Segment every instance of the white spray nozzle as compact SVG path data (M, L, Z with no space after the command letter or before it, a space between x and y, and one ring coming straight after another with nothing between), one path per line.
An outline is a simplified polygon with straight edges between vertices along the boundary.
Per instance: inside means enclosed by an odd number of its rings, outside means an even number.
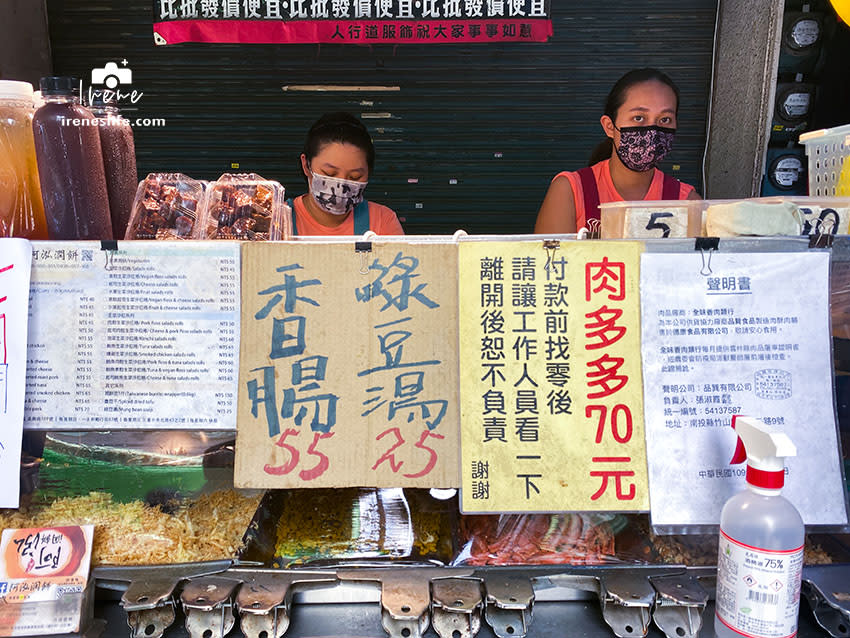
M754 477L757 481L762 473L784 473L784 458L796 456L797 452L796 447L786 433L774 431L759 420L752 417L734 415L732 425L738 436L738 445L732 463L740 463L746 460L748 466L757 471L751 476L748 470L747 482L762 487L781 488L781 483L777 485L772 480L769 485L758 485L763 481L754 482Z

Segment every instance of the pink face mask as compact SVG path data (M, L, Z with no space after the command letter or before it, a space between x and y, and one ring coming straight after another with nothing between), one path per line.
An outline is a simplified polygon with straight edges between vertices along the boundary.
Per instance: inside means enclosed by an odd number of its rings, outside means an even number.
M654 126L644 126L624 127L617 129L620 133L620 143L616 150L618 156L624 165L631 170L638 172L643 172L654 168L671 150L676 129L652 125Z

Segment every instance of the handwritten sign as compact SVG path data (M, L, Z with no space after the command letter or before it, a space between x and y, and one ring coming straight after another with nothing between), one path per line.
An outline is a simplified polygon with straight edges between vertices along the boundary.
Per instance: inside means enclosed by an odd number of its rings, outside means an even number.
M642 335L650 491L654 526L717 525L724 501L745 487L744 465L729 465L737 443L730 421L734 414L750 415L789 435L797 446L798 456L786 460L787 472L783 494L793 502L808 525L843 525L847 523L839 445L832 399L832 365L829 325L829 255L823 252L751 254L714 253L706 276L700 254L643 254L641 265Z
M0 543L0 593L4 604L0 604L0 636L20 636L69 633L80 631L84 613L93 537L93 525L80 526L62 526L50 528L4 529Z
M4 238L0 240L0 507L16 508L19 504L20 476L20 462L26 375L26 354L31 248L28 240Z
M449 244L372 243L370 253L356 254L352 243L300 243L244 244L242 248L242 323L235 486L262 488L365 486L382 487L457 487L457 453L456 245Z
M26 429L235 429L239 307L239 246L235 242L120 242L118 251L104 251L98 242L32 242L33 259L27 371L27 398L24 418Z
M689 210L688 206L680 207L670 206L668 207L627 207L625 211L624 237L637 239L664 238L688 238Z
M467 512L600 510L647 510L648 496L643 432L639 330L638 260L641 248L637 243L562 242L558 248L544 248L541 242L469 242L461 242L459 260L462 457L462 509Z

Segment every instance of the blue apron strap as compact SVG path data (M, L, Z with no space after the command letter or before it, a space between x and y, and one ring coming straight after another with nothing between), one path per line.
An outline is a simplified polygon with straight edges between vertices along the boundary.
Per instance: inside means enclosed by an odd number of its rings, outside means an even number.
M363 200L354 208L353 217L354 235L362 235L370 229L369 206L369 201Z
M296 215L294 202L292 198L287 198L286 201L291 210L291 230L292 236L298 236L296 221Z

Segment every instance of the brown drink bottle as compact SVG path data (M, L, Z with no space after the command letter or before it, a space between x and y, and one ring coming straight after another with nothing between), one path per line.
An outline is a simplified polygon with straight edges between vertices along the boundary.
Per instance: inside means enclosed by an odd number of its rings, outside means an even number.
M50 239L59 240L88 239L113 239L113 234L99 131L95 116L79 102L77 80L69 77L47 77L41 79L40 86L45 104L37 110L33 118L33 128L39 177Z

